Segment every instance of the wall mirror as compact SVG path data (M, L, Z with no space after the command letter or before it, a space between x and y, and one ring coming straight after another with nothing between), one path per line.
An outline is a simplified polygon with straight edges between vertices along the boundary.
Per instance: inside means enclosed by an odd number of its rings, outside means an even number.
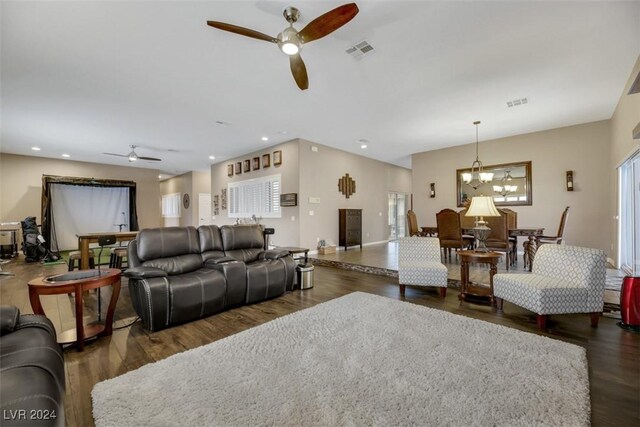
M462 207L471 200L472 196L486 195L491 195L496 206L517 206L532 205L532 184L531 161L526 162L522 162L492 165L484 166L484 172L494 173L491 181L481 184L475 189L467 183L471 172L470 168L457 170L457 206Z

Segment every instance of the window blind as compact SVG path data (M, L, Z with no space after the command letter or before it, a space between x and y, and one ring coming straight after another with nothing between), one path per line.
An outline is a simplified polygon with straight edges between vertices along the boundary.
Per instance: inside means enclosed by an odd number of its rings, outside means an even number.
M277 174L253 179L235 182L228 184L228 217L245 218L253 216L267 218L281 218L280 200L281 186L281 175Z

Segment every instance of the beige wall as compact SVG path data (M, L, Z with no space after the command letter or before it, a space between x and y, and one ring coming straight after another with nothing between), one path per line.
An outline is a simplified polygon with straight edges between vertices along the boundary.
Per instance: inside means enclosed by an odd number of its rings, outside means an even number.
M617 219L618 209L618 187L617 168L636 151L640 149L640 141L632 139L632 131L640 122L640 94L628 95L629 88L640 71L640 57L639 57L631 73L622 93L618 104L611 119L611 135L610 176L611 188L609 201L612 214L608 219L612 231L610 236L611 258L617 261L617 231L618 223Z
M162 181L160 184L160 195L162 196L174 193L180 193L180 208L181 216L178 218L161 218L160 220L162 225L166 227L175 226L193 226L193 221L192 214L193 208L193 204L192 202L188 208L185 208L182 202L184 194L189 194L190 198L192 195L192 184L193 180L192 173L190 172Z
M411 171L407 169L300 139L300 159L301 169L299 198L300 214L300 246L316 249L318 239L323 239L338 244L338 208L362 209L362 235L363 243L386 241L389 237L388 214L388 191L394 191L411 194ZM338 189L338 180L347 173L356 181L356 192L347 199ZM320 198L320 203L309 203L309 197ZM316 147L318 151L312 151L312 147Z
M610 222L609 193L611 189L610 176L610 120L602 121L482 142L479 149L481 160L486 164L493 164L532 161L532 173L533 205L512 207L518 214L518 226L545 226L545 231L552 235L556 233L561 213L567 205L571 208L565 232L565 240L568 244L598 248L611 252L610 238L612 231ZM444 208L456 208L456 169L469 167L475 158L475 143L451 148L414 154L412 158L414 198L414 206L420 225L435 225L435 213ZM573 169L575 191L567 192L565 186L565 172ZM426 183L435 182L437 198L428 198Z
M282 175L282 193L298 193L298 207L282 207L282 218L276 219L266 218L261 221L265 226L275 228L276 233L271 238L271 243L281 246L302 246L315 250L318 238L338 243L338 208L363 208L363 243L386 240L388 238L387 191L411 192L411 174L410 170L342 151L304 140L293 140L288 142L221 163L211 166L211 182L212 194L220 194L220 190L230 182L279 173ZM276 150L282 150L284 163L279 167L272 167L247 174L235 175L231 178L227 177L227 165L267 153L271 153ZM347 172L357 181L357 192L347 200L338 190L337 182ZM227 211L221 211L220 216L213 221L218 225L235 223L235 218L227 218ZM320 204L309 204L309 197L320 197ZM318 147L317 153L310 150L312 146Z
M210 193L210 173L193 171L164 180L160 184L160 195L162 196L173 193L180 193L181 203L181 214L180 218L161 218L160 221L163 226L191 226L198 227L199 221L199 193ZM190 204L188 208L184 207L183 201L184 194L189 194L190 200Z
M300 164L299 159L298 140L293 140L257 151L220 163L211 166L211 187L212 201L214 194L220 196L222 188L226 189L228 183L277 174L281 174L282 193L299 193ZM274 227L275 235L271 236L270 243L282 246L298 245L300 236L298 207L282 207L282 218L265 218L260 222L267 227ZM278 166L273 165L273 158L271 158L271 166L247 173L235 174L231 177L227 177L227 164L242 162L247 159L251 160L256 157L269 153L271 157L276 150L282 150L282 164ZM212 223L217 225L234 224L237 218L228 218L228 210L220 210L220 214L213 219Z
M42 183L42 174L63 176L84 177L102 179L115 179L136 181L137 187L137 203L138 219L140 228L153 227L159 226L160 210L158 176L158 170L109 165L17 155L2 153L0 157L0 222L19 221L28 216L36 216L39 224L40 220Z

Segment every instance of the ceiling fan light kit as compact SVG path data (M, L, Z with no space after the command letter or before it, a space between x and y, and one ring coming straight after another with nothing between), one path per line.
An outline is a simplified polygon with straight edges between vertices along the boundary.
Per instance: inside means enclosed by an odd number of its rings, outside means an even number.
M296 7L288 7L284 9L283 16L290 25L275 38L257 31L234 25L216 21L207 21L207 25L218 29L277 44L283 53L290 57L290 69L298 87L302 90L308 89L308 77L305 64L299 54L304 44L321 38L333 32L351 20L360 11L355 3L350 3L338 7L318 17L312 21L299 32L292 26L299 19L300 13Z
M129 162L136 162L137 160L154 161L161 161L161 159L157 158L143 156L139 156L135 151L136 145L129 145L132 150L129 154L123 155L125 154L109 153L104 153L102 154L109 155L119 157L123 157L127 158Z

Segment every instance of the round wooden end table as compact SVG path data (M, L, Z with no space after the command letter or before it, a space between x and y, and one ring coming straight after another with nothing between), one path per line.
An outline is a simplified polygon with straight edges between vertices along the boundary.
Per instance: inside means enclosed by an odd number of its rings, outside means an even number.
M489 299L491 305L493 306L495 302L493 291L493 277L497 271L497 265L502 255L496 252L478 252L471 250L458 251L461 264L461 284L459 296L459 300L466 300L470 296L476 299ZM489 287L483 286L479 286L470 281L469 272L469 266L471 263L482 264L489 264L490 268L490 280Z
M107 336L112 334L113 317L120 290L120 283L121 271L117 269L105 269L100 271L96 270L83 270L45 277L39 277L28 282L30 303L35 314L46 315L40 301L40 295L53 295L74 293L75 297L76 321L76 328L65 331L58 335L58 343L63 344L75 343L78 351L84 351L84 341L93 337ZM97 322L85 325L83 321L83 296L85 291L100 288L105 286L112 286L112 293L104 323Z

